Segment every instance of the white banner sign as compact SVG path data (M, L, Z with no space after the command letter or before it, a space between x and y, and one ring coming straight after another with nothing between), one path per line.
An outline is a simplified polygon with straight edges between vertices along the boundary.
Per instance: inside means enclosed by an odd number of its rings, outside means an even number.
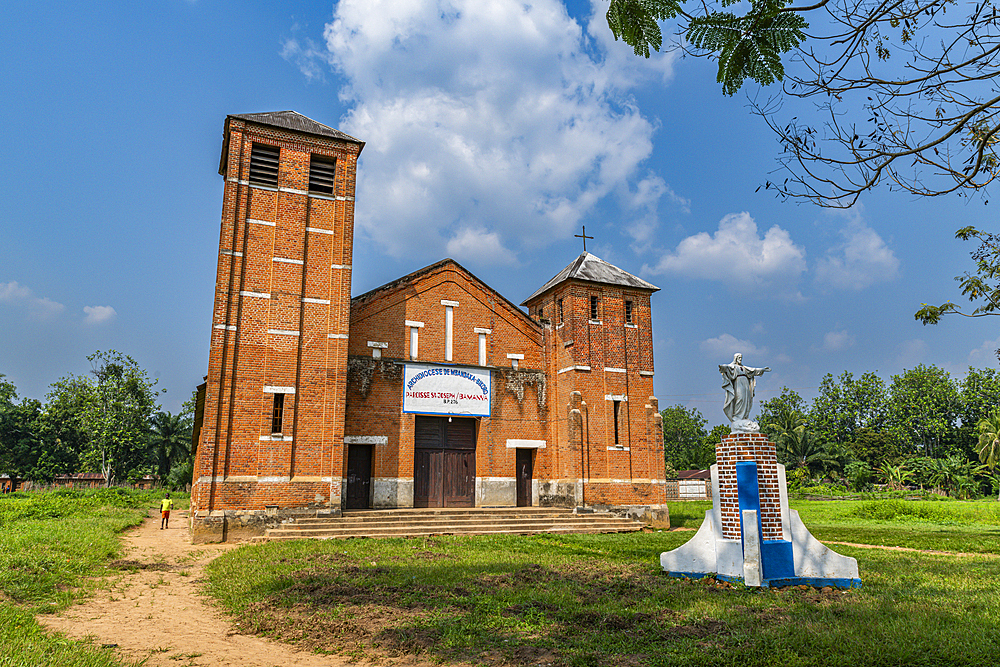
M423 364L405 364L404 375L404 390L403 413L413 413L447 415L489 416L491 399L491 375L489 371L477 369Z

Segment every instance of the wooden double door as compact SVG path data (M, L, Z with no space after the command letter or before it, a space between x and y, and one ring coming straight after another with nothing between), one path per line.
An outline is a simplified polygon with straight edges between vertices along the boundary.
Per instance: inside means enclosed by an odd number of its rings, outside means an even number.
M415 420L414 447L414 507L475 507L476 449L476 420L472 418L417 416Z

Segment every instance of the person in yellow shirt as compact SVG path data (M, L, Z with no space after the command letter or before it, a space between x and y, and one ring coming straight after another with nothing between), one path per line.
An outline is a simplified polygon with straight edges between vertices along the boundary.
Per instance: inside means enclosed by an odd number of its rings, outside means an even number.
M161 502L161 529L168 528L170 512L173 504L169 493L165 493L165 497Z

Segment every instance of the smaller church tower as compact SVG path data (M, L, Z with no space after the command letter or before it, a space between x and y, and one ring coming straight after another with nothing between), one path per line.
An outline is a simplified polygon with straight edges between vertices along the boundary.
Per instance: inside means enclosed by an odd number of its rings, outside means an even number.
M556 481L549 484L549 492L558 499L574 496L576 505L602 507L661 506L666 502L662 429L657 403L653 395L653 352L650 298L659 288L585 251L521 304L528 308L529 315L545 327L552 408L560 418L550 420L550 439L559 444L547 459L551 469L541 473Z
M195 542L224 540L261 533L263 521L299 512L340 511L344 458L343 445L356 165L364 142L291 111L227 116L219 172L225 180L209 365L191 498L192 535Z

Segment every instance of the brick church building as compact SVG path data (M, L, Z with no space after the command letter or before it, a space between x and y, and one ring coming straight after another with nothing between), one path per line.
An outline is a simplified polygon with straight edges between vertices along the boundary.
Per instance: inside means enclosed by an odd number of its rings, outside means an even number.
M262 533L267 526L296 517L337 514L355 508L556 506L606 509L656 522L664 513L666 500L662 429L653 387L653 353L650 297L658 288L585 251L518 306L453 260L447 258L352 299L350 293L357 160L365 143L291 111L227 116L220 167L225 184L208 376L204 386L191 502L193 539L197 542L244 538Z

